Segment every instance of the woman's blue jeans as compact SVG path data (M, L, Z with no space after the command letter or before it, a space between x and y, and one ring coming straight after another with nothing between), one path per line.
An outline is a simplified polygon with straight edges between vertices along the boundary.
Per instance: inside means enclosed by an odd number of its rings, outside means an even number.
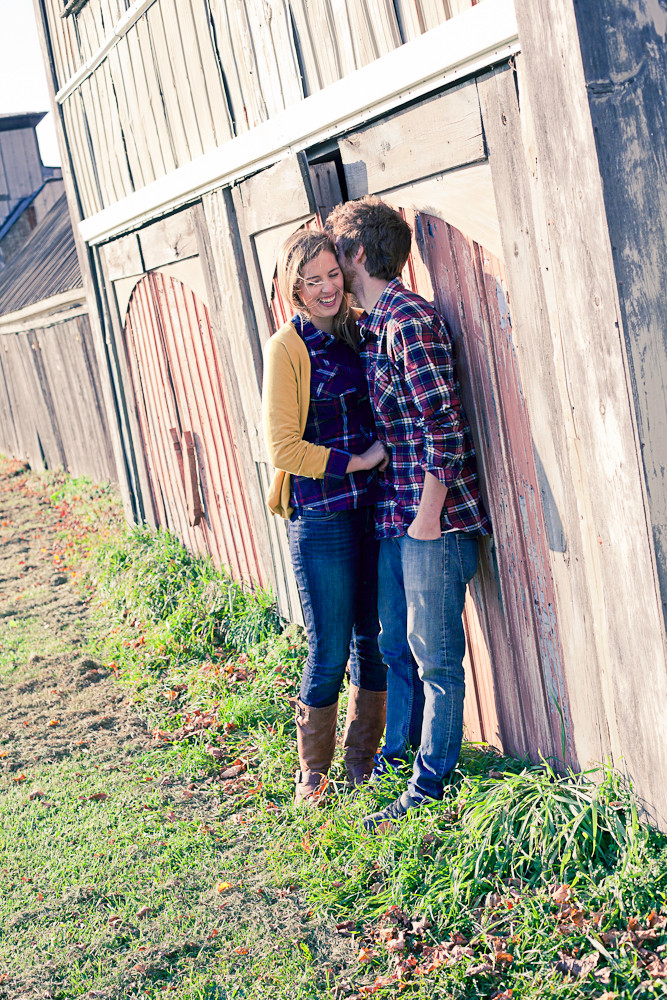
M445 780L457 762L463 735L464 671L465 636L462 618L467 584L477 570L478 539L461 532L450 532L433 541L416 540L407 535L383 539L380 544L379 576L380 580L379 607L382 629L380 647L388 669L387 730L382 754L389 759L405 759L408 746L419 748L407 790L413 798L442 798Z
M290 553L301 598L308 639L308 655L301 683L300 698L305 705L317 708L329 706L337 700L349 659L351 683L367 690L383 692L386 688L386 671L378 646L379 624L377 606L377 569L379 544L373 536L373 507L363 507L333 513L306 511L294 514L289 525Z

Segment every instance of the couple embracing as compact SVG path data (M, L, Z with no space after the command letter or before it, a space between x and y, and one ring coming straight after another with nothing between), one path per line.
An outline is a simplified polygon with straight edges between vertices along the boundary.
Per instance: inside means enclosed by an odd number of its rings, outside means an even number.
M308 654L296 707L297 742L301 770L296 775L296 801L317 802L334 755L339 692L349 660L350 686L344 741L344 760L348 780L355 786L399 768L417 751L407 789L390 806L363 819L366 830L399 819L441 797L459 756L463 727L465 637L462 622L466 585L476 572L478 537L491 531L480 497L471 433L461 404L450 335L441 317L425 299L404 287L399 278L411 250L411 229L402 216L376 197L367 197L337 207L328 218L325 232L302 230L288 239L278 255L278 279L281 293L296 314L267 342L263 397L265 431L269 455L276 469L268 501L272 511L289 519L290 552L302 602L308 638ZM353 295L364 311L351 307ZM385 727L384 745L376 754Z

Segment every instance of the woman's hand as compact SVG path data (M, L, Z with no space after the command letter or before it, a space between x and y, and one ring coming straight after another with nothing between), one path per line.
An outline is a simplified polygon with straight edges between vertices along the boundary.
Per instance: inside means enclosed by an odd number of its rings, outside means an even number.
M390 454L384 445L379 441L375 441L365 452L360 455L355 455L351 456L346 470L347 474L357 471L374 469L376 466L381 472L386 469L390 460Z

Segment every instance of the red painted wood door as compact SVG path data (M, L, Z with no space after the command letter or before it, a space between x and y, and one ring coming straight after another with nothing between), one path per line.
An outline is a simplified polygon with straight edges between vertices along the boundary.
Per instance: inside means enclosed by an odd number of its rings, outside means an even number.
M225 565L237 580L265 583L264 576L254 541L250 508L226 400L225 384L207 308L186 285L159 272L151 272L138 282L130 299L124 327L126 355L130 371L148 475L157 522L177 534L192 552L211 556L216 566Z
M479 572L470 589L465 618L468 642L466 721L469 736L501 743L506 751L520 756L537 753L567 763L574 762L567 694L555 612L554 586L534 451L513 336L503 263L453 226L432 215L405 213L415 232L415 248L403 279L430 300L447 320L454 337L465 408L473 426L484 495L494 528L494 540L481 545Z

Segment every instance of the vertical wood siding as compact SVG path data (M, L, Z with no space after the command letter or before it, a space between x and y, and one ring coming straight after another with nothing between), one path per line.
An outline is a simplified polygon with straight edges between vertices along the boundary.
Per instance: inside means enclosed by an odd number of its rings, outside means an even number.
M87 316L83 315L45 328L21 333L0 335L0 447L5 453L28 460L34 466L61 467L75 475L87 475L98 481L116 479L107 419L102 398L100 379Z
M565 763L574 764L568 697L564 684L562 651L555 618L556 601L530 427L522 389L512 331L503 264L455 228L438 219L422 214L414 222L433 286L436 305L447 318L456 341L467 408L476 431L476 443L488 507L494 527L494 566L487 545L482 546L482 571L474 588L492 663L503 748L519 756L540 754L562 760L565 752Z
M92 214L249 129L469 7L471 0L335 0L314 3L304 0L155 0L125 35L117 39L99 66L63 102L63 119L85 216ZM59 88L99 50L126 9L126 0L89 0L77 15L61 18L61 0L43 0Z
M130 300L125 325L125 344L152 497L158 523L178 534L192 551L211 556L217 565L224 564L237 579L250 583L266 582L254 538L249 501L227 403L225 382L206 306L181 282L154 271L139 281ZM195 445L190 457L197 467L188 467L188 435ZM197 508L203 508L203 517L197 519Z
M664 7L627 0L603 0L585 5L585 12L575 6L588 99L597 149L624 328L653 535L664 616L667 620L667 339L664 332L667 321L667 188L665 181L667 154L667 26Z

